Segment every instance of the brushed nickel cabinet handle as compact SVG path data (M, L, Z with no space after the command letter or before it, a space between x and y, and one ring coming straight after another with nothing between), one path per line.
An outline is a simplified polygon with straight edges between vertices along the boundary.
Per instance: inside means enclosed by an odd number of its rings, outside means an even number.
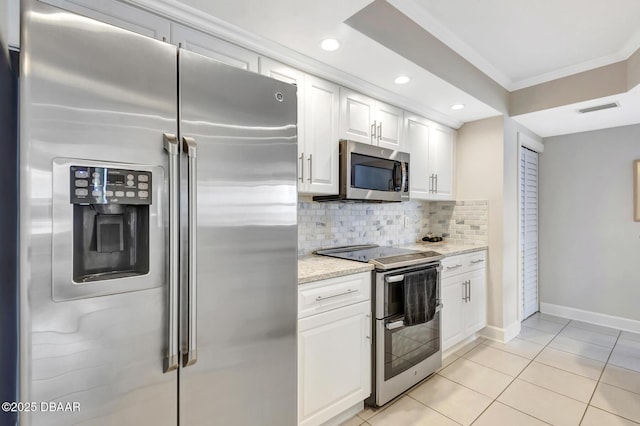
M300 175L299 180L302 182L304 182L304 154L303 151L300 155L299 159L300 161Z
M309 165L309 176L308 180L311 184L313 178L312 177L312 158L312 154L310 154L308 159Z
M328 296L318 296L316 297L316 301L320 301L345 295L346 295L360 291L357 289L347 289L347 291Z

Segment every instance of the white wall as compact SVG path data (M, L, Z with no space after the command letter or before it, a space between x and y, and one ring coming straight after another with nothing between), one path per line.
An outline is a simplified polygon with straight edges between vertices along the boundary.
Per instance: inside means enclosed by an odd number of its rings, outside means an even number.
M640 159L640 125L636 125L555 137L545 139L545 152L540 155L539 172L540 203L539 207L540 243L540 290L541 302L640 321L640 222L633 222L633 160Z
M535 141L542 141L539 137L509 118L500 116L464 124L458 131L457 148L457 196L463 199L473 199L484 198L489 200L489 251L487 295L487 319L489 327L484 333L493 338L507 340L516 335L520 331L519 290L519 198L518 194L519 164L519 150L518 133L524 133Z
M466 123L458 130L456 153L457 184L456 195L460 199L487 199L489 203L488 228L489 232L488 240L489 250L488 262L487 301L487 318L488 324L500 328L503 322L502 311L502 281L503 195L503 118L500 116L492 118Z

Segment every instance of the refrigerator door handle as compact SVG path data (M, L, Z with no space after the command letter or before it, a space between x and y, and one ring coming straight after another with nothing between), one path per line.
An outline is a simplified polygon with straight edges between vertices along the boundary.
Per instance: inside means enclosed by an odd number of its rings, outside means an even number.
M190 137L183 137L183 151L187 154L188 160L188 273L188 286L187 307L188 327L187 334L188 340L186 352L182 354L182 366L187 367L196 363L197 359L197 300L196 296L197 290L197 154L197 145L195 140Z
M166 373L177 369L179 364L179 275L179 194L178 190L179 174L179 155L180 153L178 139L173 134L165 133L163 136L163 145L169 156L168 169L169 191L169 247L168 298L169 307L168 314L168 353L164 360L163 371Z

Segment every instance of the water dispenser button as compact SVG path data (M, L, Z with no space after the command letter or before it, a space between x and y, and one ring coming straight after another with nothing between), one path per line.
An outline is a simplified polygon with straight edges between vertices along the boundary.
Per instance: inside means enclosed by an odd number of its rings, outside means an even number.
M147 198L148 196L148 192L146 191L139 191L138 193L138 197L143 198Z
M112 197L114 195L113 191L107 190L105 193L106 196L108 197Z
M124 197L124 191L115 191L115 196L118 197Z
M134 178L133 174L128 174L127 176L127 180L133 180Z
M126 193L126 197L135 197L135 193L132 191L127 191Z
M148 182L149 178L149 176L147 175L139 175L138 178L139 182Z
M134 182L133 180L129 180L128 182L127 180L127 186L131 187L134 186Z
M78 196L86 196L88 195L88 191L89 190L80 188L75 190L75 195Z
M101 197L102 195L102 191L98 190L94 191L92 191L92 196L97 197Z
M146 183L139 183L138 188L144 190L148 189L148 184Z
M85 170L76 170L75 173L75 177L78 178L85 178L85 179L89 177L89 172Z
M88 181L86 180L76 180L75 182L75 186L78 187L87 187L88 185Z

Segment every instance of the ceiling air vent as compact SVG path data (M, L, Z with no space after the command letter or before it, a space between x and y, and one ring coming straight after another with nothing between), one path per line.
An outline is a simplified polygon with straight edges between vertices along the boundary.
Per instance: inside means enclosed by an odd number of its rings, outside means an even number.
M615 108L619 107L620 105L616 102L611 102L613 103L609 103L601 105L580 109L577 111L582 114L593 112L606 109Z

